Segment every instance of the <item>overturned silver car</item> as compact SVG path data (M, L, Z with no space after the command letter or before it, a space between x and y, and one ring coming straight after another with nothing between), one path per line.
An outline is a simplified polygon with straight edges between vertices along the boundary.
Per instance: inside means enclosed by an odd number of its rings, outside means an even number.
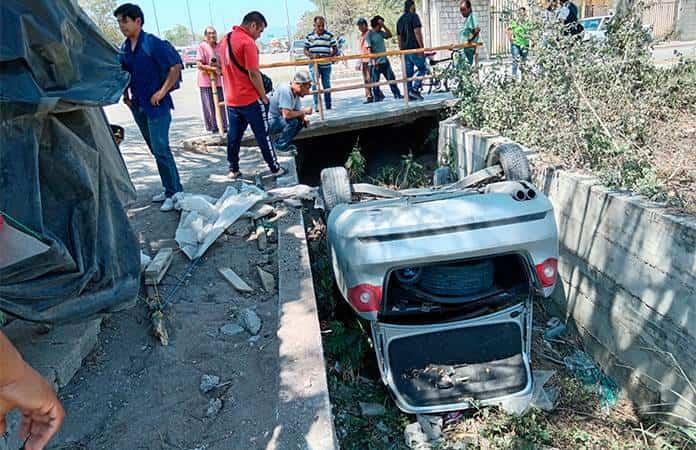
M530 181L529 164L521 148L514 144L502 144L493 148L487 158L487 168L452 184L448 167L436 170L433 188L396 191L365 184L351 184L344 168L329 168L322 171L322 195L328 215L328 240L334 274L341 293L356 313L371 322L373 341L383 382L387 385L400 409L409 413L433 413L470 408L473 404L500 405L510 410L520 411L528 406L532 393L532 377L530 364L532 301L550 296L555 286L558 254L557 230L551 203Z

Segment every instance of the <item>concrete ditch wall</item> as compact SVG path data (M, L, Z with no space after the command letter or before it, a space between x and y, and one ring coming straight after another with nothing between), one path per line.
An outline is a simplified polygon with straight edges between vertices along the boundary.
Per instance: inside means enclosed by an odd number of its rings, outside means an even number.
M586 349L638 405L669 403L667 409L694 419L696 393L675 366L675 359L691 381L696 380L696 216L671 214L666 208L629 193L616 192L605 187L594 177L585 176L536 163L533 158L535 184L546 193L554 205L560 240L559 283L554 294L554 304L583 337ZM482 167L487 153L494 143L508 140L498 136L464 128L451 118L440 124L439 160L456 168L460 177Z

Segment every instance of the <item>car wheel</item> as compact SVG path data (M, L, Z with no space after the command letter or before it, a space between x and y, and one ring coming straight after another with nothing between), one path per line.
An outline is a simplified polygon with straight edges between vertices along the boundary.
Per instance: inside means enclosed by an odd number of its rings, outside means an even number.
M486 166L489 167L499 164L502 168L506 179L510 181L531 181L531 171L528 160L521 146L515 143L503 143L493 147L489 153Z
M347 172L344 167L330 167L322 170L320 175L322 196L325 210L327 214L337 205L345 203L350 203L352 199L350 180Z
M435 170L433 176L433 186L442 186L451 183L453 178L452 173L450 168L445 166L446 167L440 167Z
M448 265L440 265L423 267L419 281L420 288L429 293L437 295L450 296L462 296L475 294L489 290L493 286L494 278L494 266L492 260L484 260L478 262L460 263Z

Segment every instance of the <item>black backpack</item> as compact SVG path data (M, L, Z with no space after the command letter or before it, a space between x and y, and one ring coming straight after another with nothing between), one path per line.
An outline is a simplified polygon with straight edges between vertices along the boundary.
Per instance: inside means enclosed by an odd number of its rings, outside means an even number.
M248 75L248 70L243 67L236 59L233 53L232 48L231 37L231 33L228 33L226 38L228 45L228 54L229 58L236 66L240 70ZM261 73L262 80L264 89L267 94L273 91L273 83L270 77L266 76L265 74Z

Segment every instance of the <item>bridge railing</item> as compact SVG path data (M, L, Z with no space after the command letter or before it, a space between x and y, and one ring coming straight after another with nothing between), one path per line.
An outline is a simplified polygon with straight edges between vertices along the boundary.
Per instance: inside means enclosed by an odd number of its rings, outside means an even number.
M297 61L279 62L259 65L261 70L289 67L302 67L313 66L315 75L319 73L318 66L322 64L354 60L374 59L380 57L400 57L402 77L391 81L365 82L330 88L323 88L320 75L316 77L316 89L312 90L310 94L318 94L318 100L317 104L321 120L325 120L325 108L323 102L323 93L328 93L362 89L395 84L402 84L404 91L403 100L407 108L409 104L407 84L412 81L430 79L435 76L431 73L421 76L406 77L406 55L429 53L443 51L450 51L481 46L481 43L462 43L426 48L403 50L395 50L379 53L346 55ZM224 107L224 102L214 99L217 106L216 117L218 128L222 134L222 128L220 107ZM214 86L212 91L216 93Z

